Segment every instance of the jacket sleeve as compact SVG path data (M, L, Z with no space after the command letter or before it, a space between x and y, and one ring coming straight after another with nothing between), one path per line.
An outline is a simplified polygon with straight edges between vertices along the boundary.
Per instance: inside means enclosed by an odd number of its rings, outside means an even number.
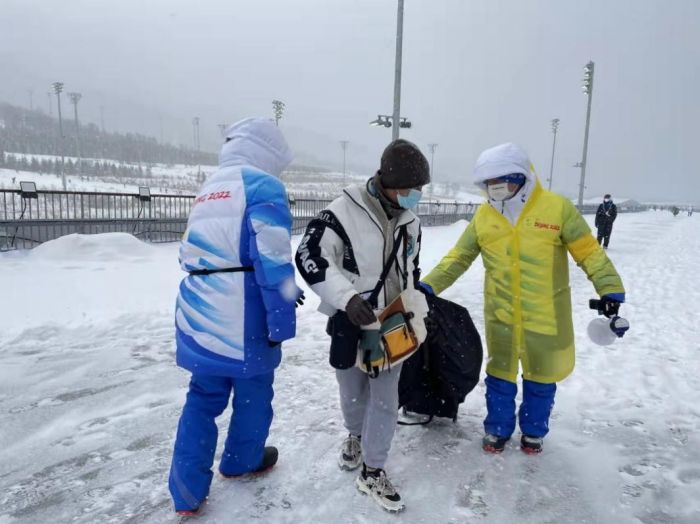
M423 227L419 226L419 232L415 248L415 254L413 258L413 284L414 288L419 289L419 285L421 272L420 267L420 252L422 244L422 228Z
M272 178L258 189L250 200L246 213L246 221L250 236L249 253L253 264L256 281L260 288L267 316L268 336L270 340L279 342L294 338L296 329L295 303L300 291L295 284L291 253L291 236L292 218L289 208L285 189L281 182Z
M358 273L351 245L342 225L331 211L325 210L310 222L301 241L295 257L296 266L301 276L311 288L323 301L338 310L344 310L349 301L357 292L352 283L340 270L341 265L348 271Z
M585 273L594 286L597 293L601 296L612 293L625 293L621 279L615 268L605 252L592 235L588 225L578 211L570 201L564 200L561 238L564 244L577 264Z
M615 204L614 203L611 207L610 215L611 223L615 221L617 216L617 208Z
M480 253L480 249L476 232L475 221L478 215L472 220L453 248L448 253L439 263L439 264L422 280L432 288L435 294L439 294L450 286L465 272Z

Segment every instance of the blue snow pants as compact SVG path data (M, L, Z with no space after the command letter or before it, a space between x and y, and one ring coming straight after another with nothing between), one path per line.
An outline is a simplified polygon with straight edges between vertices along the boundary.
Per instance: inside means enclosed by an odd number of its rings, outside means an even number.
M487 416L484 422L485 432L496 436L509 438L515 430L516 420L515 398L517 393L517 384L488 375L485 380L486 391ZM534 437L543 437L549 432L549 419L554 403L554 398L556 391L556 383L544 384L523 379L523 398L518 414L520 429L523 434Z
M255 469L262 464L264 448L273 416L272 404L274 372L246 378L192 375L186 400L178 427L169 479L169 487L176 511L197 509L207 497L213 475L211 468L213 464L217 443L218 432L215 419L226 410L232 390L234 394L232 404L233 410L224 449L219 467L220 472L227 476L242 475Z

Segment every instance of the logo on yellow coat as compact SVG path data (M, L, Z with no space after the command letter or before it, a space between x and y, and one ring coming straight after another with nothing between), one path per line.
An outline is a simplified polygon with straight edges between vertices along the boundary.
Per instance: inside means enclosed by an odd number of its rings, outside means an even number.
M543 223L538 221L534 221L534 227L540 229L545 229L558 231L561 230L561 229L560 225Z

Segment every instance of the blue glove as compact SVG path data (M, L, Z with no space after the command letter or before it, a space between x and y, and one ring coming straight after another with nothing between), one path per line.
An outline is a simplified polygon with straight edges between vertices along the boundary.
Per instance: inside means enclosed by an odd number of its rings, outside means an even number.
M423 293L427 295L433 296L436 294L431 286L424 282L420 281L419 284L419 290L423 292Z
M609 293L611 294L607 294L600 298L608 298L611 300L616 301L620 303L624 303L625 301L625 293Z

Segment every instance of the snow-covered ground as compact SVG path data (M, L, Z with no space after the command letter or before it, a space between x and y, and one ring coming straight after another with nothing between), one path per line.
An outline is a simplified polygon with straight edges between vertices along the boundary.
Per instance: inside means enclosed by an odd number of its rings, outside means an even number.
M308 522L535 523L700 523L700 318L697 268L700 257L700 218L649 212L619 216L609 252L627 285L629 301L622 310L633 326L626 338L605 349L586 340L585 327L594 314L586 308L594 289L574 265L572 271L578 363L574 374L560 385L550 431L541 456L525 456L512 443L502 456L485 455L480 448L484 404L482 384L466 399L457 422L439 420L426 427L398 427L387 469L408 505L401 517L387 514L354 489L353 474L339 471L335 461L343 433L334 375L327 363L327 341L313 295L299 314L299 338L285 345L283 363L277 373L274 422L269 442L280 447L280 463L270 474L253 480L227 481L215 477L203 522ZM167 489L167 473L174 434L189 375L174 365L173 304L179 279L176 245L144 246L126 235L115 234L101 237L66 237L27 252L0 254L0 522L157 523L174 521ZM482 269L480 261L444 296L466 305L482 330ZM424 231L423 268L430 269L461 233L464 223ZM227 417L220 418L219 428L227 428Z

